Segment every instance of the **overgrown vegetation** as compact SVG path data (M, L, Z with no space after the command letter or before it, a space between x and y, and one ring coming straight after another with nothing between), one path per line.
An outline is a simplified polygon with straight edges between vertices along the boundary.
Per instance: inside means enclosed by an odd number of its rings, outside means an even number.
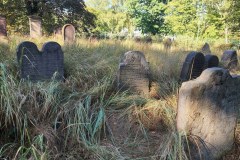
M173 160L180 159L184 160L187 159L187 153L184 149L184 138L176 132L175 121L177 102L177 97L179 85L178 82L181 66L184 59L189 50L195 50L204 44L204 42L198 41L192 41L191 39L177 40L170 51L166 51L162 43L137 43L131 40L122 41L116 40L87 41L89 40L79 39L75 45L67 46L63 46L65 61L65 71L66 77L64 82L56 82L56 81L32 83L27 81L20 80L18 66L16 60L16 50L17 44L27 39L16 37L9 37L9 44L1 44L0 49L0 156L12 159L104 159L166 159ZM144 52L146 59L150 62L150 66L152 74L153 84L151 90L152 97L141 97L137 95L132 95L128 91L120 92L116 89L116 76L119 60L122 54L130 50L138 50ZM239 124L236 131L236 146L227 158L239 159ZM211 46L215 46L210 49L215 53L220 56L223 51L217 47L219 42L213 43L212 41ZM57 39L45 38L38 40L33 40L41 48L43 42Z

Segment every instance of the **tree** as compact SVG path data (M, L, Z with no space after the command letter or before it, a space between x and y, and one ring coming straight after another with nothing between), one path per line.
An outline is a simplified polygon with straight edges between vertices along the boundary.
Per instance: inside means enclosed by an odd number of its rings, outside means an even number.
M164 22L165 11L167 2L166 0L131 0L129 1L128 2L128 11L130 15L134 20L136 27L140 29L143 33L150 33L154 35L157 34L163 34L167 32L168 32L167 28Z

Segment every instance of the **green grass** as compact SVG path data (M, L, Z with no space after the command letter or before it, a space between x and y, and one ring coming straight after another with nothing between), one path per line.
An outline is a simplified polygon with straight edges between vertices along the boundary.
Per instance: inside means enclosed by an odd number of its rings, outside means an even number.
M109 159L134 159L138 160L149 159L166 159L171 160L180 159L184 160L188 158L184 150L182 137L176 132L175 121L177 102L177 94L179 86L178 81L182 63L189 50L194 50L199 49L204 42L200 41L197 42L191 39L184 39L177 42L170 52L165 51L162 43L144 44L146 43L136 43L131 40L120 41L114 40L89 41L84 39L78 39L75 45L67 46L63 46L65 71L67 76L64 83L54 81L33 83L24 81L20 81L18 66L16 60L16 50L17 46L21 41L30 40L36 43L40 49L44 41L57 41L62 45L64 44L53 37L44 37L37 40L14 36L9 38L9 44L0 44L0 140L0 156L8 156L12 159L78 159L100 159L104 160ZM130 94L128 91L120 92L116 89L116 78L119 62L121 55L130 50L138 50L143 52L150 63L151 72L154 83L155 94L158 96L159 100ZM210 48L219 56L221 55L217 48Z

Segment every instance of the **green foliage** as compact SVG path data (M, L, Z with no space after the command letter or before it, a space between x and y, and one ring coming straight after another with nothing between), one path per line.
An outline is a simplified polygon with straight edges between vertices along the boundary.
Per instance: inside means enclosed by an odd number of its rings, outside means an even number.
M164 18L165 14L164 12L166 7L166 3L168 3L164 0L132 0L128 1L128 11L130 14L132 18L133 18L137 28L138 28L144 33L150 33L154 35L157 34L162 34L167 32L168 31L166 26L164 23Z

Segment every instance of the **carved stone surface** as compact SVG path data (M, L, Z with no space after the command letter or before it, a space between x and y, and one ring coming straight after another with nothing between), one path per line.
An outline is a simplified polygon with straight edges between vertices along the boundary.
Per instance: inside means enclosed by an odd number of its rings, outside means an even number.
M42 21L40 17L35 16L31 16L29 17L30 31L30 37L33 38L38 38L42 36Z
M2 16L0 16L0 37L6 37L7 35L7 31L6 26L7 26L6 22L6 18Z
M207 43L205 43L202 48L201 51L201 53L206 54L211 54L210 45Z
M221 60L223 64L224 68L231 70L237 69L238 64L238 60L237 53L235 50L226 50L223 54Z
M75 40L75 30L74 26L70 24L67 24L63 26L62 32L65 44L66 43L73 43Z
M204 66L205 70L207 68L218 67L219 63L219 60L217 56L215 55L206 55L205 58L205 68Z
M39 51L37 47L34 43L26 41L27 42L23 42L18 46L17 51L17 60L21 68L21 78L26 79L33 80L31 81L46 80L50 79L54 76L55 79L59 80L63 80L64 70L64 65L63 61L64 61L63 53L61 47L58 43L54 42L49 42L44 44L42 50L43 51Z
M197 78L202 72L204 68L205 58L203 54L199 52L192 52L188 54L182 67L180 78L182 82Z
M148 95L149 93L149 88L150 84L149 75L150 73L148 64L143 53L138 51L130 51L125 53L121 61L119 66L118 81L118 88L121 89L125 90L126 89L130 89L130 91L135 92L133 93Z
M182 83L179 93L178 105L177 118L177 128L179 132L183 132L189 135L193 138L195 137L196 147L201 151L195 151L191 152L191 156L195 158L192 159L201 159L200 155L206 159L212 160L213 159L218 159L231 149L233 145L234 141L234 136L235 128L237 124L237 119L238 113L240 106L240 76L232 77L227 70L215 67L204 70L200 77L194 80Z

